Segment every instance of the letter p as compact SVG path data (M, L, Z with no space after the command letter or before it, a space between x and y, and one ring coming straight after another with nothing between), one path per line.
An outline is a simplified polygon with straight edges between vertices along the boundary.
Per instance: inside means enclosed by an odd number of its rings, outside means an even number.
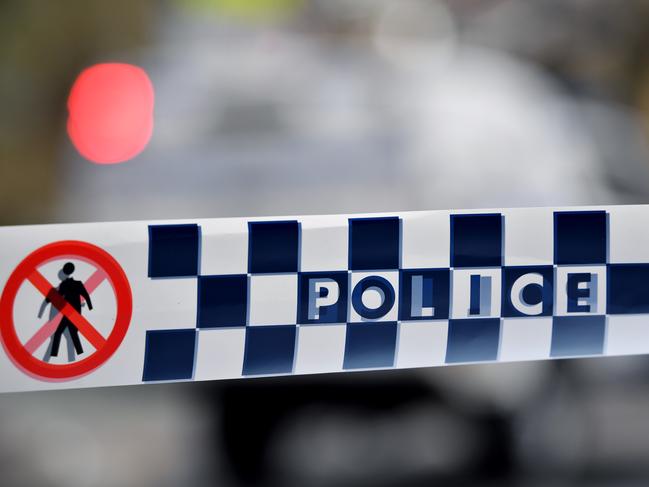
M328 278L310 278L308 282L308 320L320 320L321 307L323 308L334 305L338 302L340 295L340 289L338 284L334 279Z

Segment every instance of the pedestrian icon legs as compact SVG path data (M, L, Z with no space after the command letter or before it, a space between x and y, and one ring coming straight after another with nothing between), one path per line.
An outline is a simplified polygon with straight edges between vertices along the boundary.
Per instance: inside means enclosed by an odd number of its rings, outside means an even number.
M59 349L61 337L67 327L69 331L76 353L79 354L83 354L83 348L79 338L78 331L76 327L70 321L65 318L63 318L60 323L55 332L52 339L52 345L50 355L56 358Z

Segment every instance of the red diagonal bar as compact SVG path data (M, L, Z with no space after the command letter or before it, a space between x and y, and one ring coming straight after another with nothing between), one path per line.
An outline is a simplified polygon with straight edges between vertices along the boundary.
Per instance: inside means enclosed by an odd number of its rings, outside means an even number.
M47 322L25 343L24 348L32 355L55 331L62 319L63 315L59 312L51 319Z
M104 338L93 326L90 322L89 322L66 301L37 269L35 269L28 277L28 279L44 297L48 297L53 305L66 317L70 320L91 344L97 350L104 346L106 342Z
M39 330L25 343L24 347L31 355L54 333L62 318L61 313L57 313L53 318L39 328ZM86 280L84 284L89 294L92 294L103 281L106 277L105 271L98 269Z

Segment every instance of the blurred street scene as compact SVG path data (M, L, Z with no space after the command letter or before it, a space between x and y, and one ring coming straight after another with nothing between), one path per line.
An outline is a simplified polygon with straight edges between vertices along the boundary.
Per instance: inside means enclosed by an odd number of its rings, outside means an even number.
M545 0L527 3L510 0L205 0L50 2L8 0L0 4L0 224L339 213L464 208L649 203L649 0ZM3 485L91 486L316 485L514 485L645 486L649 481L649 358L635 357L452 367L419 370L0 395L0 466ZM114 60L144 67L155 87L154 133L147 148L133 160L117 165L95 165L80 156L66 135L67 99L73 80L87 66Z

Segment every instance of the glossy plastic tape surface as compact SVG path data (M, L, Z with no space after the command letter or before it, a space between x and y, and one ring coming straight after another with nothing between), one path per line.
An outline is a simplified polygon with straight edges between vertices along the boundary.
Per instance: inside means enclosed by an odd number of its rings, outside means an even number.
M0 355L0 391L28 390L247 377L432 366L467 363L649 353L649 206L440 211L358 215L218 219L0 227L0 336L4 350Z

